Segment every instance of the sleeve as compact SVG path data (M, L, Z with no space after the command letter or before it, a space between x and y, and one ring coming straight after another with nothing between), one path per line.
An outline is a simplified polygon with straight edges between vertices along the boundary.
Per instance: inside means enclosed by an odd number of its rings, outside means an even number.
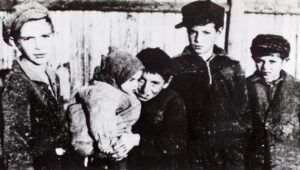
M176 96L176 98L172 98L169 103L164 113L165 117L163 122L162 131L158 134L158 138L156 139L156 143L160 148L160 149L163 153L171 156L175 155L182 154L186 148L187 143L187 127L186 114L184 102L182 100L179 96Z
M93 141L91 137L90 137L88 133L88 129L85 114L83 108L82 110L82 106L79 102L74 104L70 105L67 110L68 116L70 121L69 122L71 137L71 143L75 151L79 153L80 155L85 156L91 155L93 151Z
M237 61L233 68L234 72L231 83L230 92L231 97L230 106L232 111L235 112L232 120L230 124L231 133L232 135L229 143L225 143L225 146L231 149L230 153L234 159L241 161L241 159L244 159L244 154L247 141L252 130L252 125L251 112L249 106L248 92L247 88L245 75L243 70L242 70L240 65Z
M114 99L120 98L119 97L118 93L109 86L104 86L97 85L93 86L90 86L83 89L79 92L81 99L83 99L82 104L83 102L83 108L88 114L87 120L89 124L90 131L92 136L98 143L98 148L103 151L108 152L113 152L111 144L112 139L117 136L117 120L116 111L118 107L119 101Z
M241 134L245 134L245 133L251 126L251 115L249 109L248 93L247 88L245 75L238 61L233 66L233 75L231 79L229 79L227 86L229 91L230 101L227 103L230 104L230 110L235 113L234 114L234 118L232 124L233 128L237 130L235 133L240 136Z
M30 105L29 100L26 96L27 89L21 87L19 82L12 82L8 81L6 86L2 95L2 104L4 124L3 140L4 156L4 163L7 169L26 169L32 167L33 161L33 154L30 148L31 133L30 110Z

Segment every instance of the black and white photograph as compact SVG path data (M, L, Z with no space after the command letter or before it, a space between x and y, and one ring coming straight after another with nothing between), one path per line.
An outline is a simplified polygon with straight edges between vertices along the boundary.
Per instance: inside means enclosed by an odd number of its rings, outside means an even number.
M0 170L254 170L300 170L300 0L1 0L0 7Z

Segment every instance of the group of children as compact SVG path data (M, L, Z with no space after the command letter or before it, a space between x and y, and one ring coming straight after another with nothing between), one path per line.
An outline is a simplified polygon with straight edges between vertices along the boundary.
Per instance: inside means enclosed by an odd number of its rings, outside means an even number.
M14 7L11 14L3 21L3 38L6 43L17 48L21 52L21 56L13 62L12 68L5 79L2 95L2 143L1 148L3 168L8 169L107 169L134 170L147 169L151 170L200 169L208 170L259 169L300 169L299 126L300 100L300 84L295 78L281 69L289 56L290 43L280 35L260 34L255 37L250 48L257 69L254 74L246 79L239 62L229 57L224 50L215 45L224 25L224 8L210 1L195 1L182 7L182 22L176 25L175 29L186 27L189 43L180 55L172 58L159 48L145 48L135 56L111 46L108 55L103 58L101 66L96 67L93 78L88 85L80 88L71 101L66 113L63 108L57 80L54 73L46 66L54 43L54 27L47 8L36 2L23 3Z

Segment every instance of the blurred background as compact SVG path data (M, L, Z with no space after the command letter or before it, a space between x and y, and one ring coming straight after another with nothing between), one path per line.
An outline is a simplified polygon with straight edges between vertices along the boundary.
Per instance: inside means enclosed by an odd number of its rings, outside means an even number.
M56 33L56 46L53 52L55 57L51 58L49 65L58 72L61 82L62 92L66 102L78 88L88 83L93 74L94 68L101 64L101 56L108 54L108 46L115 46L122 50L125 50L135 55L141 50L148 47L159 47L167 52L171 57L181 53L183 49L188 43L186 28L176 29L173 27L182 20L182 16L180 12L181 7L195 0L37 0L50 9ZM290 60L286 64L284 70L300 79L300 51L299 36L300 30L299 26L300 22L300 0L211 0L221 5L226 8L225 25L222 35L217 44L225 49L233 59L239 60L247 76L253 73L255 67L251 58L250 47L252 40L257 34L264 33L278 34L284 36L291 44ZM2 39L2 34L0 34L0 69L10 69L14 57L18 56L18 51L5 44ZM7 15L9 10L13 6L25 0L1 0L0 5L0 18L2 20ZM0 24L0 30L2 33L2 28Z

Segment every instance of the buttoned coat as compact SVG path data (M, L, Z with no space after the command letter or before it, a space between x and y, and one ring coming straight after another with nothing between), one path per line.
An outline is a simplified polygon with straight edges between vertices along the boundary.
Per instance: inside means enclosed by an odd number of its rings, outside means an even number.
M27 67L25 65L21 66L19 62L14 61L12 69L5 79L5 84L2 96L2 108L4 121L3 144L4 162L7 169L24 169L32 167L37 168L53 167L57 166L55 148L67 146L68 136L66 128L65 116L59 94L59 88L54 74L49 71L46 71L49 78L50 84L43 82ZM50 86L53 90L49 90Z
M247 79L247 83L249 91L249 99L252 116L252 121L253 133L249 141L248 156L246 161L248 169L262 169L266 170L271 169L298 169L300 165L300 137L299 124L300 102L300 83L295 78L283 71L281 73L282 81L277 85L274 98L270 100L269 95L270 97L269 91L270 89L263 79L263 78L259 76L258 72L255 73Z

